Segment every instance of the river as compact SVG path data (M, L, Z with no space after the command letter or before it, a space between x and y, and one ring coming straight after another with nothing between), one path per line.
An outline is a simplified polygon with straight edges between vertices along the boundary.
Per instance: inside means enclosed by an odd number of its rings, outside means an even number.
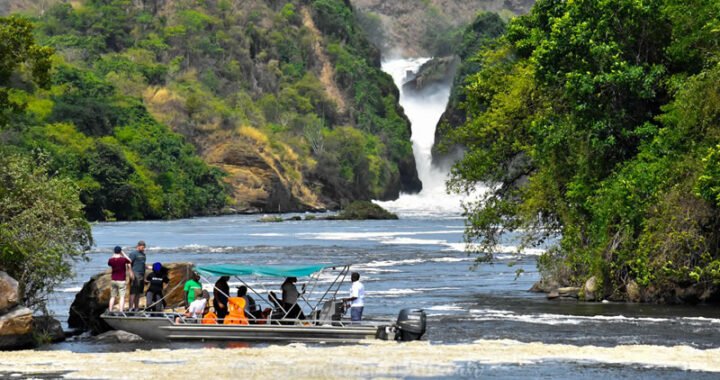
M170 372L176 375L236 376L239 369L254 377L330 378L339 377L468 378L492 376L499 378L572 378L587 377L652 379L657 378L718 378L720 374L720 310L712 307L669 306L611 303L581 303L573 301L548 301L544 295L526 291L540 278L535 265L541 248L516 253L517 236L507 234L492 262L476 263L465 251L460 203L463 197L444 193L445 174L435 172L429 164L429 138L447 100L448 88L418 100L401 93L401 102L412 122L415 153L424 189L421 194L404 194L396 201L381 204L400 215L400 220L376 221L288 221L280 223L260 223L256 214L159 221L99 223L92 226L96 245L88 256L89 260L75 263L75 276L61 285L51 297L50 310L64 320L75 294L92 275L104 270L113 245L122 245L130 249L141 239L148 243L148 262L173 262L259 264L350 263L361 275L367 291L365 315L394 318L402 307L421 307L429 314L426 340L407 344L368 342L357 345L241 345L193 343L169 343L105 344L83 337L34 350L0 354L0 378L15 372L51 373L50 377L63 373L72 378L136 378L140 376L158 377ZM383 67L400 83L405 71L416 69L423 60L388 60ZM223 356L224 365L210 365ZM279 287L279 282L264 285ZM285 218L300 214L284 214Z
M290 221L279 223L260 223L257 216L228 216L167 221L103 223L92 226L97 245L89 255L89 261L76 264L76 276L58 289L50 306L58 315L65 315L74 295L91 275L104 270L112 247L117 244L129 247L142 238L148 242L148 261L173 262L267 264L318 263L353 263L367 288L366 315L394 318L399 309L410 306L423 308L429 314L427 342L445 355L463 346L462 355L449 357L431 367L404 368L388 368L388 374L396 376L518 376L548 376L556 378L575 378L579 375L646 378L691 376L685 369L695 369L692 378L712 378L718 375L710 368L696 367L684 361L676 365L656 356L658 350L669 350L669 357L689 355L697 360L719 344L720 313L716 308L608 303L588 303L549 301L542 295L526 291L539 278L536 267L537 250L514 255L513 236L508 236L502 251L493 262L474 265L474 257L465 254L462 240L463 218L433 213L425 216L415 215L388 221ZM64 343L43 347L42 350L67 350L78 353L164 349L176 350L227 347L223 345L180 343L101 344L85 339L77 339ZM426 347L381 345L378 349L391 350L390 355L426 355ZM282 350L268 345L254 345L259 350ZM344 353L350 347L322 347ZM175 354L162 353L159 357L169 361ZM456 362L456 369L444 368ZM371 371L370 376L386 374ZM514 354L507 356L508 346Z

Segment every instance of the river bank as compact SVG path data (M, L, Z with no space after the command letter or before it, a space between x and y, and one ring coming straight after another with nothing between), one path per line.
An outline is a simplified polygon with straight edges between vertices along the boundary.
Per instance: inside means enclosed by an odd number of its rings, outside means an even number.
M160 378L170 375L182 378L193 378L201 374L205 378L236 377L240 374L254 378L287 378L300 379L310 378L419 377L473 377L484 374L502 374L503 368L520 366L536 375L554 374L553 378L574 378L582 372L556 372L556 365L569 366L580 364L586 367L601 367L605 365L621 365L630 367L623 374L636 371L643 377L654 376L667 370L693 371L693 378L718 376L720 372L720 349L699 349L686 346L671 347L642 345L603 347L519 342L510 340L481 340L466 344L431 344L427 342L396 343L392 342L371 342L348 346L309 346L301 344L281 345L253 348L239 345L231 349L208 348L171 350L167 349L140 350L126 353L75 353L67 351L24 351L0 353L0 373L66 373L66 378L105 378L109 379Z

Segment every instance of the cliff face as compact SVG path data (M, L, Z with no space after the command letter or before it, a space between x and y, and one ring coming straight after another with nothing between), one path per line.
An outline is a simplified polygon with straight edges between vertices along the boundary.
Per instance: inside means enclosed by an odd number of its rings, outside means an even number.
M478 12L483 11L495 12L506 18L521 14L527 13L534 3L534 0L430 0L424 1L402 0L393 1L375 0L351 0L354 6L365 15L366 22L370 25L375 25L379 31L375 40L381 44L382 49L390 55L398 55L408 57L438 55L436 50L441 49L443 44L443 34L460 29L472 22Z
M114 95L140 100L150 116L190 142L204 161L224 171L233 209L242 212L277 212L335 208L356 199L393 199L402 192L415 192L421 189L412 154L409 123L397 102L398 94L390 78L380 71L380 55L359 28L349 2L341 0L271 0L199 2L180 0L113 0L14 2L1 1L0 13L19 12L35 16L40 42L55 47L59 62L95 77ZM121 124L104 127L104 133L117 136Z

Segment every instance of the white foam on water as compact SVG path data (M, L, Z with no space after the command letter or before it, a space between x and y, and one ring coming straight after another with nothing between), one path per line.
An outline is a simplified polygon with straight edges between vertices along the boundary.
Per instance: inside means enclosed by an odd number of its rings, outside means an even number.
M81 291L82 289L82 287L68 287L70 288L58 289L54 290L58 292L71 293L77 293Z
M280 237L289 236L288 234L274 233L252 233L248 235L250 236L267 237Z
M464 232L461 230L454 229L452 230L420 231L406 232L383 232L379 231L367 232L317 232L301 233L297 234L298 237L303 239L324 240L367 240L380 241L392 238L409 236L428 235L453 234L458 234Z
M444 240L420 239L409 238L401 237L397 237L399 238L394 238L380 241L381 244L398 245L446 245L448 241Z
M474 257L443 257L441 258L437 258L431 259L428 261L437 262L459 262L470 261L474 261Z
M423 186L422 191L417 194L401 194L397 200L391 201L373 201L381 206L402 216L417 217L452 216L461 216L463 211L462 202L475 198L483 189L479 189L475 194L468 195L448 194L445 183L449 177L448 168L437 168L432 165L432 148L434 144L436 126L442 114L445 110L450 94L450 84L439 85L432 89L425 89L422 95L418 96L406 93L403 88L403 84L409 80L408 73L417 73L423 63L427 62L431 58L411 58L386 60L382 62L382 69L392 77L400 92L400 103L411 124L413 148L413 152L417 168L418 176Z
M578 363L596 368L602 372L603 364L720 373L720 348L700 349L688 346L668 346L629 344L606 347L483 339L471 343L457 344L442 344L419 341L402 343L368 340L356 345L309 346L304 344L272 345L260 347L244 346L240 349L198 348L171 350L164 349L134 350L128 366L128 355L120 355L115 352L86 353L67 351L45 351L31 350L3 352L3 359L0 363L0 372L24 373L30 376L35 373L57 372L72 378L97 378L99 373L106 379L161 378L171 373L174 378L193 378L201 374L205 377L220 378L237 377L238 372L257 374L264 378L341 378L452 377L477 367L507 364L518 365L551 362L544 369L550 374L563 369L557 362ZM222 357L224 365L208 366ZM171 369L165 365L158 365L158 361L172 363ZM694 377L692 372L678 373L681 376Z
M552 325L576 325L601 322L608 323L642 324L645 323L677 323L694 325L707 324L716 324L720 323L720 319L705 318L699 317L674 317L670 318L652 317L628 317L621 315L600 315L588 316L556 314L543 313L533 314L517 314L514 312L506 310L488 309L471 309L470 312L473 316L472 320L481 321L513 321L533 324Z
M410 289L398 289L392 288L394 289L371 291L366 291L366 294L371 297L381 296L386 297L396 297L400 296L413 294L420 293L420 290Z
M452 304L448 304L450 305L438 305L427 308L423 309L425 310L440 311L462 311L466 310L459 306Z
M352 267L359 268L365 268L384 267L401 265L414 264L421 263L425 261L425 260L417 258L417 259L394 260L376 261L355 265Z

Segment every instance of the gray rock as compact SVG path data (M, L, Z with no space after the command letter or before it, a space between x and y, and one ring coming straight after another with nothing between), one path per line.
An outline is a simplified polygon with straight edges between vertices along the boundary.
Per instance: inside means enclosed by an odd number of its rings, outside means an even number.
M19 349L32 347L35 343L33 336L33 318L32 311L25 307L17 306L4 315L0 315L0 349Z
M580 288L576 287L561 287L563 288L558 288L557 290L560 296L563 297L578 298L579 292L580 292Z
M554 291L550 291L547 295L547 299L556 299L560 297L560 293L556 290L552 290Z
M17 281L13 278L9 276L6 272L0 270L0 294L2 294L2 297L0 297L0 312L8 310L18 305L20 300L19 293L19 285Z
M583 293L585 301L595 301L597 298L597 279L595 276L591 276L584 284L582 293Z
M128 343L139 342L143 340L140 336L125 331L119 330L111 330L113 331L108 331L96 336L95 338L98 342L111 343Z
M61 324L58 320L49 316L42 316L38 317L34 317L33 322L33 328L36 333L42 335L50 341L48 342L55 343L64 341L66 337Z
M633 280L631 280L627 283L626 287L626 291L627 297L629 302L639 302L641 297L639 285Z
M112 329L99 317L107 309L110 296L111 272L107 271L92 276L90 280L84 284L80 292L76 294L75 299L70 306L68 324L68 328L84 331L92 331L95 335ZM163 267L167 269L170 282L165 293L165 302L170 308L182 302L184 295L182 284L189 278L193 267L191 263L163 263ZM141 297L140 306L144 308L145 297ZM125 307L129 306L126 300ZM126 297L130 294L128 290Z

